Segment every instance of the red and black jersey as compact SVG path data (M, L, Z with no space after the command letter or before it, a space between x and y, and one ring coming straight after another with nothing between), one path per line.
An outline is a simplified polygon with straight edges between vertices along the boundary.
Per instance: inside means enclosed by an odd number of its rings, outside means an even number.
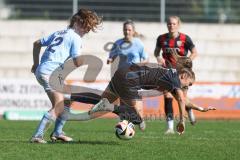
M176 50L179 55L182 56L187 56L189 50L190 50L195 47L195 46L192 41L190 37L189 36L182 33L179 33L179 36L176 38L171 38L169 33L167 33L160 35L157 39L156 47L157 45L157 47L162 49L163 53L162 54L163 58L169 63L168 66L175 67L176 63L176 62L175 58L171 55L171 49L172 49Z

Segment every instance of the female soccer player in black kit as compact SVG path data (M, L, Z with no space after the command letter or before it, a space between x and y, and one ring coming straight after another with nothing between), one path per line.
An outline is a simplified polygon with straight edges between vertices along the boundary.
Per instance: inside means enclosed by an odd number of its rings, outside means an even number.
M178 59L176 66L177 69L168 69L164 68L157 64L135 64L120 68L116 71L109 84L101 96L91 93L76 93L71 95L71 100L86 103L95 104L95 106L90 110L88 114L84 113L82 114L74 115L74 117L83 116L75 120L85 120L92 119L91 115L96 112L105 111L112 112L116 114L123 120L127 120L135 124L138 124L141 130L145 130L145 124L142 116L136 106L137 102L142 100L142 96L137 92L141 89L149 90L157 90L162 93L171 92L178 102L180 114L180 121L178 126L182 126L184 132L184 116L185 108L190 108L204 112L213 109L211 108L203 108L196 105L190 102L187 98L185 93L185 89L192 85L195 79L195 75L191 69L192 63L190 59L186 57L182 57ZM119 106L112 104L118 97L121 101L121 105Z
M115 73L101 97L103 100L101 101L90 110L90 114L101 111L111 111L119 115L121 119L125 119L140 125L140 129L143 130L145 129L145 124L142 116L139 112L136 106L137 103L143 99L139 94L138 90L142 89L149 90L147 89L157 90L163 93L171 92L178 102L179 108L180 118L179 125L184 126L184 120L185 106L189 105L192 103L186 104L186 98L184 95L182 88L190 86L194 83L195 77L194 72L189 68L181 68L180 70L163 68L157 64L152 64L138 65L134 64L118 69ZM118 98L120 98L121 104L120 106L115 106L111 103L115 101Z

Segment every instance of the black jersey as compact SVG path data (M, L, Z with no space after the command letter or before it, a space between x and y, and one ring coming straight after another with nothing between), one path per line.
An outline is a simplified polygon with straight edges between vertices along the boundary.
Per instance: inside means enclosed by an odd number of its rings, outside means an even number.
M177 71L174 69L167 69L163 68L156 64L139 65L133 64L133 65L121 68L117 70L112 78L110 83L110 87L114 93L115 93L120 97L124 99L137 99L141 98L138 94L138 90L143 89L154 89L162 91L173 91L176 89L181 88L179 77Z

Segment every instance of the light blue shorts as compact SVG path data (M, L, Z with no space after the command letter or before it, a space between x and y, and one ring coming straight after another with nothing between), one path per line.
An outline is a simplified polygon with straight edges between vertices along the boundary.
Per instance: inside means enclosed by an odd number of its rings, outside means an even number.
M65 84L64 83L64 79L62 78L61 71L62 71L61 69L57 69L56 71L51 73L45 74L39 71L39 69L38 67L35 73L35 76L40 85L43 86L43 87L46 92L51 91L64 92L64 88Z
M35 75L36 78L39 84L44 88L45 92L51 91L55 91L51 88L49 81L50 77L50 75L43 74L38 72L38 70L36 70Z

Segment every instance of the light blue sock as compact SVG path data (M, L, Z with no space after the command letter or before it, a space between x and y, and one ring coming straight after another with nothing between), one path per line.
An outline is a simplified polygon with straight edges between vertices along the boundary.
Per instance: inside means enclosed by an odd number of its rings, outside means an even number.
M53 121L54 121L54 119L50 113L48 112L46 113L45 113L39 124L38 128L37 128L35 133L33 137L43 137L44 135L44 131L45 133L46 128L48 125L49 124Z
M57 118L55 123L54 134L58 136L63 133L63 128L68 118L68 115L66 113L70 111L70 107L66 107L65 105L64 110L64 112Z

